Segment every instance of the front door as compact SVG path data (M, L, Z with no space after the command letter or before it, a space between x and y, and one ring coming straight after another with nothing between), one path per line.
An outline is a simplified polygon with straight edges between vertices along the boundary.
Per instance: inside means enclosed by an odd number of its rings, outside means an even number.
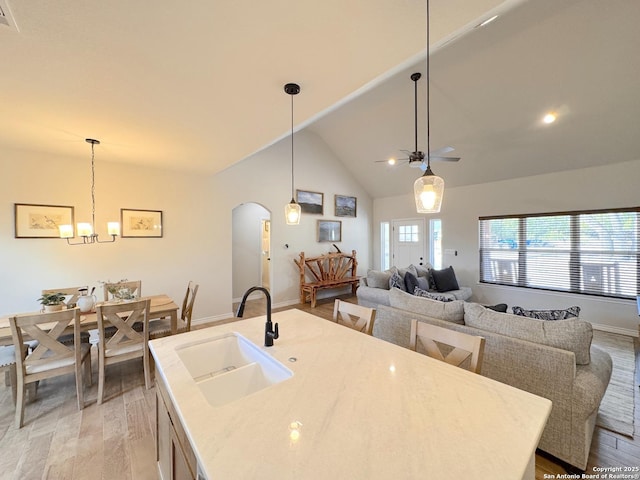
M392 220L392 265L400 268L404 268L410 265L424 265L426 256L425 223L424 217L414 219Z

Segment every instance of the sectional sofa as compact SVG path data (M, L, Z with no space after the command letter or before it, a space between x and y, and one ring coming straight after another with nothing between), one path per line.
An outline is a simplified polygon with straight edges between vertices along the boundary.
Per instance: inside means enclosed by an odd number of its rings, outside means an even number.
M400 288L405 291L409 290L409 293L413 293L413 288L407 286L407 273L411 274L420 284L424 290L439 296L453 300L468 300L472 295L472 288L459 286L452 268L442 270L442 288L438 289L434 279L432 265L428 264L418 266L412 265L406 268L392 267L385 271L368 270L366 277L360 278L360 284L356 292L359 304L368 307L375 308L379 305L389 305L389 292L391 288L392 277L397 276Z
M485 338L485 347L481 374L485 376L551 400L553 404L551 413L539 444L540 449L581 470L586 467L598 410L611 376L612 362L609 354L591 345L592 328L590 323L576 318L552 321L542 320L493 311L478 304L458 300L445 302L418 297L394 288L387 292L389 305L380 304L376 306L377 311L373 331L373 336L405 347L409 346L410 324L413 319Z

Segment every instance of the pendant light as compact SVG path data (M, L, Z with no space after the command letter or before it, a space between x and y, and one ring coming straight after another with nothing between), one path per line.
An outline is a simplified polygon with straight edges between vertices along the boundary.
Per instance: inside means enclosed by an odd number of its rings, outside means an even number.
M108 222L107 227L111 239L102 241L98 239L98 234L95 233L95 181L94 146L100 144L99 140L87 138L85 141L91 145L91 190L92 214L91 223L77 223L77 235L82 238L82 241L72 242L69 239L74 237L73 225L59 225L60 238L66 238L68 245L82 245L98 243L108 243L115 242L116 236L120 235L120 224L117 222Z
M300 92L300 85L293 83L289 83L284 86L284 91L291 96L291 199L290 203L285 206L285 217L287 225L299 225L301 214L301 206L295 201L294 194L294 146L293 142L294 136L293 97Z
M427 165L423 175L414 182L414 194L417 212L420 213L436 213L440 212L444 189L444 180L440 177L435 175L430 168L430 114L429 61L429 25L430 21L429 6L429 1L427 0L426 4L427 10L427 23L426 34L427 38L426 57L426 76L427 122Z

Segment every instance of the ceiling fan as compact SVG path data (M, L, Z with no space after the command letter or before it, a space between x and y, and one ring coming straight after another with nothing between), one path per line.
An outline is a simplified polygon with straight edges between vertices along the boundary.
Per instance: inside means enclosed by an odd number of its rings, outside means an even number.
M424 152L418 150L418 132L417 93L417 82L422 77L421 73L417 72L412 74L410 78L414 83L414 126L415 138L414 151L404 150L399 150L407 154L407 157L399 159L391 158L387 160L379 160L375 163L380 163L384 162L393 165L406 162L411 167L418 167L424 172L427 168L427 163L425 163L426 156ZM455 162L459 161L461 157L447 157L443 155L454 150L452 146L446 146L428 153L429 160Z

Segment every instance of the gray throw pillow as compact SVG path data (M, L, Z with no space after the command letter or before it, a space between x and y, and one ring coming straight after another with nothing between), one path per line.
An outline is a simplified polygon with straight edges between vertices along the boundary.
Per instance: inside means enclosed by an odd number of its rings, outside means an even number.
M418 282L418 278L410 272L406 272L405 277L404 275L405 290L409 293L413 293L415 288L419 287Z
M367 286L374 288L389 289L389 281L392 273L389 271L379 271L370 269L367 273Z
M514 306L511 311L516 315L544 320L548 320L552 321L557 320L562 320L570 318L575 318L579 317L580 310L580 306L573 306L566 309L536 310L526 310L519 306Z
M437 292L445 292L460 289L452 266L447 268L442 270L432 270L432 274L435 284Z

